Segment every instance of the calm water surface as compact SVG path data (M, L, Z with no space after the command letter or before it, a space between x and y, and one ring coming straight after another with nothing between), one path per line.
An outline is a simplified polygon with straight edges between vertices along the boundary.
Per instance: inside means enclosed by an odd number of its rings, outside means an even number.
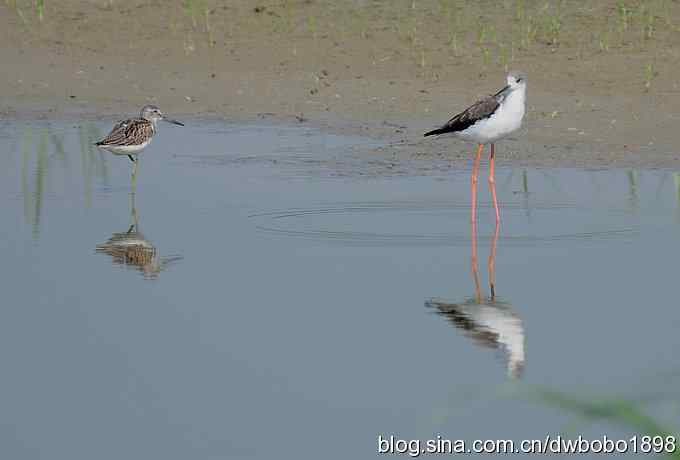
M392 174L395 166L354 152L366 139L324 135L308 128L193 121L185 129L166 126L142 158L134 196L128 159L98 152L91 145L111 123L6 122L0 126L1 295L0 322L0 447L4 459L63 459L374 458L379 434L411 438L542 438L547 434L623 437L637 431L629 422L587 414L588 404L625 404L669 430L678 430L680 311L677 296L680 231L680 174L672 171L501 169L496 174L503 224L495 236L485 179L480 182L481 207L477 243L479 289L471 272L468 171L424 175ZM496 299L490 299L488 261L493 250Z

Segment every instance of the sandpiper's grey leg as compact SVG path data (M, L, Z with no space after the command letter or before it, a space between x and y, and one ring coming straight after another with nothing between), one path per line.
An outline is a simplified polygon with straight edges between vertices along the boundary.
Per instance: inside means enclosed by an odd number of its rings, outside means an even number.
M138 168L138 161L134 161L133 164L132 172L131 177L131 194L134 196L136 192L136 183Z
M136 188L132 188L130 195L130 217L131 223L130 228L128 232L129 233L133 231L139 231L138 218L135 201L136 196L135 189Z

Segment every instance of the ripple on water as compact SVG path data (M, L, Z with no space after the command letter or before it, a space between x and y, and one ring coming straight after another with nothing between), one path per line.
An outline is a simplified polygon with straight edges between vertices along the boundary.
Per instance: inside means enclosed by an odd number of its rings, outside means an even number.
M396 246L466 246L470 244L469 206L468 202L415 202L395 201L391 202L367 202L335 203L324 206L278 210L253 214L248 217L256 221L256 229L260 234L282 238L295 238L341 245ZM510 202L502 206L502 222L500 239L504 246L532 246L557 242L587 243L606 240L629 240L639 236L640 226L626 218L628 214L622 209L593 209L566 202L533 203L529 209L520 202ZM481 245L487 244L482 240L493 230L493 223L481 220L478 227ZM492 213L490 203L479 203L479 214Z

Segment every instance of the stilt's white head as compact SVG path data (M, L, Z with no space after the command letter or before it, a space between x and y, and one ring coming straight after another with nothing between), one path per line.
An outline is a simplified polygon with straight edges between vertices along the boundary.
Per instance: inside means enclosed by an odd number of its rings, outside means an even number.
M511 71L507 76L507 83L508 87L512 90L521 90L526 91L527 77L525 73L518 71Z

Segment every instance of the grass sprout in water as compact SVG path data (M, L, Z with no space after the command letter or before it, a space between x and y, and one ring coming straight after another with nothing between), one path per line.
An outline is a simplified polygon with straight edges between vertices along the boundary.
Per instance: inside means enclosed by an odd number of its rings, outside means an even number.
M592 422L604 422L608 424L630 429L641 435L652 437L651 446L653 453L666 453L665 458L680 459L680 448L675 445L677 441L677 431L663 425L652 417L648 415L635 403L624 398L598 398L588 399L584 397L577 397L558 390L538 387L531 390L531 398L541 403L579 416L583 419ZM664 449L668 440L673 440L673 449ZM637 446L639 451L641 446Z

